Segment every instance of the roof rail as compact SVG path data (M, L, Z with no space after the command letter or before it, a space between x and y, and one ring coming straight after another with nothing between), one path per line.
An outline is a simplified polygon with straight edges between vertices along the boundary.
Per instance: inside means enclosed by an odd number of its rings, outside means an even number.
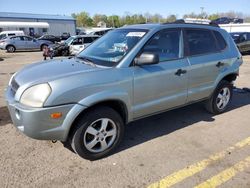
M162 24L188 24L203 25L209 25L215 27L219 27L219 25L211 21L211 22L207 24L197 23L185 22L185 20L183 19L179 19L173 22L167 22Z

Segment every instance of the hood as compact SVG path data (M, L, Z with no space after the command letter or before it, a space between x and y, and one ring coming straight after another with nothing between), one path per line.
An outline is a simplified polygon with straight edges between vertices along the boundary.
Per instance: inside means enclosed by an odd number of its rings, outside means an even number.
M26 84L35 84L48 82L59 78L68 76L76 74L85 73L89 72L94 71L102 70L102 68L86 64L83 61L76 58L70 58L72 59L66 58L68 59L61 59L46 61L41 62L32 64L25 67L23 69L16 73L15 78L15 80L20 86Z

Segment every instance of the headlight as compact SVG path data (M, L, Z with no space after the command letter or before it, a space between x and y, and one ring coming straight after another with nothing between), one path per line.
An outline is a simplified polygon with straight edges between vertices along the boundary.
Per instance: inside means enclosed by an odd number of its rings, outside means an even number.
M51 88L50 88L49 84L45 83L46 84L41 84L33 86L29 88L24 91L21 97L20 102L21 103L28 106L33 107L42 107L44 103L47 99L49 96L51 92Z

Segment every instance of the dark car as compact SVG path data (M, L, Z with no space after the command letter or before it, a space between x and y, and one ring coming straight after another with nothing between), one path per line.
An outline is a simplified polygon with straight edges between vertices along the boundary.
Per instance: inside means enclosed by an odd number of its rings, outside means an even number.
M218 24L228 24L233 22L233 19L231 18L226 17L223 17L216 19L212 21L213 23Z
M250 52L250 32L238 32L234 33L230 33L241 53L246 53Z
M71 43L73 39L72 37L68 38L66 41L59 43L54 44L49 46L50 50L54 51L53 52L53 56L68 56L69 54L69 43Z
M237 23L243 23L244 20L240 18L232 18L226 17L222 17L214 20L212 20L212 23L218 24L222 24Z
M233 21L233 23L243 23L245 21L243 19L239 18L234 18Z
M65 33L67 32L63 33L60 37L61 40L66 40L71 36L70 33Z
M40 37L39 36L38 40L47 40L53 42L54 43L59 42L62 40L60 38L53 35L44 35Z

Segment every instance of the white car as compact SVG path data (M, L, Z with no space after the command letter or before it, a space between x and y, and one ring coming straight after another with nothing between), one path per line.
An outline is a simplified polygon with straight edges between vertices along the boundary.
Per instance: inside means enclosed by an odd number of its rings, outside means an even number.
M22 31L2 31L4 32L0 32L0 40L10 36L19 36L24 35L24 32Z
M70 42L69 47L70 56L71 55L75 55L82 51L84 49L89 45L95 40L99 38L99 36L97 35L77 35L79 36L74 36L72 42Z

